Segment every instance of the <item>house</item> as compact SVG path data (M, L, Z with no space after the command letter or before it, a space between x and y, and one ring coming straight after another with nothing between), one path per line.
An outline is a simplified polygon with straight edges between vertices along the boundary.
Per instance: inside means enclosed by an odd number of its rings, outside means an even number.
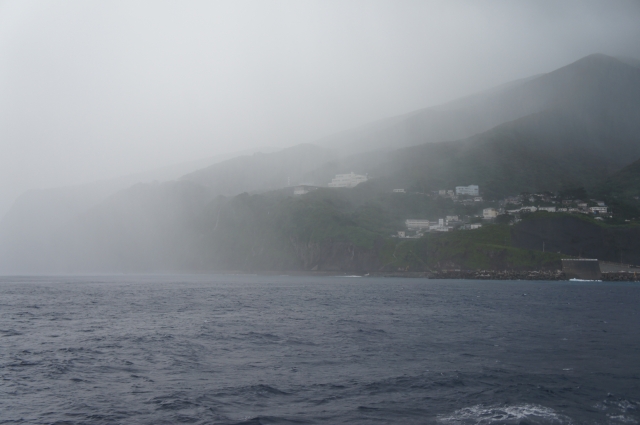
M482 202L483 200L483 198L479 196L477 196L473 198L473 201L476 202Z
M483 210L483 218L486 219L492 219L498 216L498 211L494 208L487 208Z
M459 220L459 216L455 215L449 215L451 216L446 216L446 222L458 222Z
M396 193L406 193L405 190L406 189L393 189L393 192Z
M398 232L398 237L401 238L405 238L405 231L398 231L397 234Z
M316 186L306 185L299 185L294 187L293 194L294 196L298 196L303 195L317 189L317 187Z
M409 229L428 229L430 228L430 224L429 220L415 219L407 219L405 222L406 227Z
M479 194L479 186L475 185L471 185L467 186L456 186L455 190L455 194L457 195L461 195L478 196Z
M555 212L556 212L556 207L552 206L548 207L540 207L536 208L540 211Z
M351 188L356 186L359 184L368 180L368 177L365 175L359 175L352 172L348 174L337 174L328 185L328 187L338 187Z
M595 214L606 214L608 211L608 207L604 206L595 206L597 207L593 207L589 208L590 212L594 213Z

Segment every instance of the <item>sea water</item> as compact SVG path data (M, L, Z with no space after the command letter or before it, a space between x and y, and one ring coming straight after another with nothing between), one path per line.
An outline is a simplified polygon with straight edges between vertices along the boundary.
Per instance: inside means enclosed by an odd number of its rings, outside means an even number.
M640 422L640 285L580 282L526 282L229 275L176 275L172 276L0 277L0 423L50 424L632 424Z

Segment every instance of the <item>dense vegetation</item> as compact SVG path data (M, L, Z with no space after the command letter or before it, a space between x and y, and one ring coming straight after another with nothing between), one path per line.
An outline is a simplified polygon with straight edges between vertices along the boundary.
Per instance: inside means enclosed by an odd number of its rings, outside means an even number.
M196 171L175 182L136 185L107 198L62 190L23 197L0 225L0 268L11 271L185 271L208 270L426 270L438 268L482 269L487 268L558 268L561 256L571 255L640 263L640 198L640 69L604 55L592 55L555 71L443 105L386 120L310 145L299 145L273 153L239 157ZM614 215L602 223L579 215L533 214L515 225L507 214L479 229L425 235L415 240L391 237L405 228L405 219L437 219L456 214L479 222L478 212L506 196L545 192L561 192L570 199L604 200ZM324 186L337 172L369 173L370 180L351 189L319 189L298 198L282 187L304 183ZM470 184L480 185L484 201L465 204L431 195L432 191ZM394 188L406 189L406 193L392 193Z

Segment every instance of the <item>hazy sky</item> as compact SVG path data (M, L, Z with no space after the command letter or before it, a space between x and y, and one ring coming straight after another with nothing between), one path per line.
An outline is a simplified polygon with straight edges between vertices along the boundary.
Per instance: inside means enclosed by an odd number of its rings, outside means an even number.
M230 1L226 2L142 1L18 1L0 1L0 215L19 193L27 189L86 182L256 146L286 146L305 142L377 119L439 103L518 78L555 69L594 52L640 57L640 2L484 1Z

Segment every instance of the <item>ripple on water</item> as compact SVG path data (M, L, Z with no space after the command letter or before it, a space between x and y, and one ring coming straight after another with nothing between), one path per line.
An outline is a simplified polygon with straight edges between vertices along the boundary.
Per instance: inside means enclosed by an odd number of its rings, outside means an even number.
M518 425L522 424L539 425L555 425L568 424L572 423L571 419L566 416L556 413L553 409L539 405L529 404L518 404L520 405L497 406L490 406L478 405L464 408L454 411L452 414L439 416L437 421L444 424L459 425L463 425L467 424L480 425L498 424L505 425Z

